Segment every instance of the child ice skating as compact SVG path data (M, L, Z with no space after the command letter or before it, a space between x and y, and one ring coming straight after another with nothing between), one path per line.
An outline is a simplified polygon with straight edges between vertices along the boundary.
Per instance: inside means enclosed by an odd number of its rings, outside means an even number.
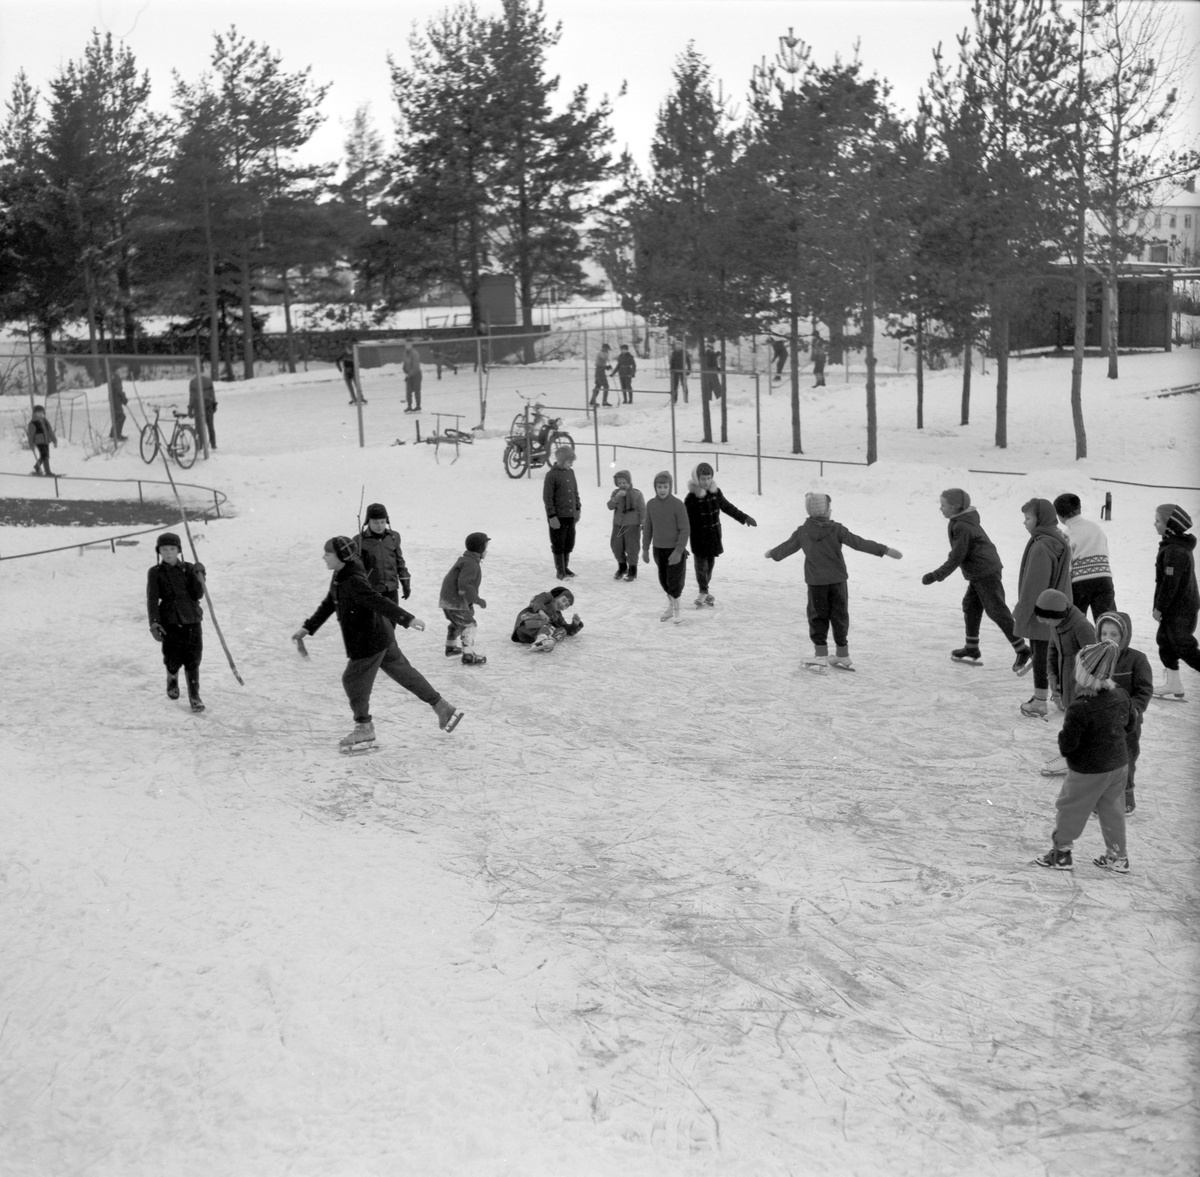
M1148 658L1144 653L1131 647L1132 625L1128 614L1117 612L1101 614L1097 624L1097 636L1100 641L1110 641L1118 646L1119 652L1115 668L1111 676L1114 682L1129 695L1135 711L1135 727L1126 733L1128 759L1128 772L1125 793L1125 813L1132 813L1136 809L1135 790L1136 765L1140 754L1140 737L1143 720L1149 702L1153 697L1153 675Z
M423 631L424 623L373 589L351 539L338 535L325 542L323 559L332 576L328 592L311 617L291 637L298 642L317 632L329 617L336 613L349 661L341 679L355 720L355 728L338 745L342 752L365 751L376 739L370 707L371 692L376 675L380 670L434 709L442 730L453 731L464 714L446 701L408 661L395 642L394 624Z
M581 502L576 477L572 469L575 458L575 451L568 444L556 448L554 464L546 474L543 484L543 498L548 524L551 548L557 576L561 579L571 579L576 575L569 567L569 560L575 546L576 526L581 514Z
M688 484L689 491L684 500L690 528L690 544L698 590L695 604L698 608L715 606L715 599L709 591L715 561L723 552L721 518L722 511L747 527L757 527L756 521L730 503L715 483L713 467L706 462L700 462L693 470Z
M1200 604L1194 561L1196 537L1186 533L1192 528L1192 518L1177 504L1163 504L1156 509L1155 528L1161 538L1156 558L1153 617L1159 624L1156 637L1160 658L1165 672L1163 682L1154 692L1157 697L1173 701L1183 701L1185 696L1178 665L1181 659L1194 670L1200 671L1200 652L1195 635Z
M480 565L487 552L489 537L480 531L466 536L465 550L446 575L442 583L439 603L448 622L445 652L447 657L461 656L462 664L481 666L488 660L474 650L476 626L474 607L486 608L488 603L479 595L482 573Z
M940 567L922 577L922 584L929 585L945 579L958 567L967 581L967 589L962 602L965 632L965 646L951 651L952 661L981 665L980 624L984 613L1000 628L1016 654L1012 670L1020 676L1030 669L1032 655L1027 643L1015 634L1013 617L1007 605L1001 576L1003 565L994 545L981 525L979 513L972 505L968 493L960 488L949 488L941 494L939 505L941 512L948 521L948 532L951 548L948 558Z
M643 494L633 487L630 471L620 469L614 476L615 489L610 496L606 507L613 512L613 522L610 545L618 566L614 578L630 582L636 580L638 556L642 528L645 522L646 504Z
M1090 608L1094 620L1102 614L1116 610L1115 593L1111 572L1107 535L1099 523L1083 518L1081 501L1076 494L1061 494L1052 501L1062 529L1067 534L1071 559L1071 594L1075 605L1086 615Z
M647 503L645 527L642 542L642 562L649 562L652 546L660 584L667 596L667 607L659 620L666 622L673 620L677 623L681 620L680 599L686 579L687 546L690 534L688 515L683 503L672 493L673 481L670 472L664 470L654 477L654 497Z
M366 510L366 522L357 540L357 550L364 555L363 563L368 572L368 580L371 586L388 598L394 604L398 604L401 595L408 600L411 590L411 579L402 552L400 535L390 527L390 518L386 507L380 503L371 503Z
M1127 694L1112 680L1119 649L1108 641L1090 645L1076 655L1073 667L1077 695L1067 710L1058 739L1060 750L1067 759L1068 772L1056 802L1057 819L1049 852L1034 861L1040 866L1062 870L1073 869L1072 844L1084 830L1091 812L1097 813L1105 843L1105 854L1093 860L1096 867L1125 874L1130 869L1126 844L1125 797L1128 758L1127 734L1134 729L1136 711Z
M511 638L514 643L529 645L536 651L549 653L567 637L578 633L583 627L583 623L576 612L569 622L565 619L565 610L574 604L574 594L564 586L556 586L547 592L538 594L532 598L528 606L521 610L517 616Z
M206 708L200 697L199 672L203 652L202 629L205 567L200 563L187 563L182 560L182 546L178 534L167 532L158 537L155 548L158 561L147 573L147 608L151 635L162 644L162 654L167 673L166 694L172 701L179 698L178 672L183 667L191 710L201 713Z
M1071 598L1069 545L1057 528L1057 515L1051 501L1039 498L1030 500L1022 506L1025 526L1030 535L1020 563L1017 602L1013 610L1014 632L1028 641L1031 646L1034 694L1020 709L1022 715L1033 718L1043 718L1047 715L1049 690L1047 665L1051 628L1033 615L1038 597L1045 589L1054 589Z
M36 404L32 410L32 417L26 427L29 448L35 455L35 465L32 472L35 475L51 476L49 452L51 445L57 447L57 440L55 432L45 413L44 407Z
M842 550L843 546L881 557L902 558L902 552L883 544L860 538L831 518L831 498L826 494L811 492L804 497L808 518L786 541L765 553L766 558L780 561L802 549L805 555L804 574L807 587L807 614L814 655L803 664L820 674L829 666L845 670L853 670L848 648L848 573ZM827 640L832 625L836 653L829 657Z

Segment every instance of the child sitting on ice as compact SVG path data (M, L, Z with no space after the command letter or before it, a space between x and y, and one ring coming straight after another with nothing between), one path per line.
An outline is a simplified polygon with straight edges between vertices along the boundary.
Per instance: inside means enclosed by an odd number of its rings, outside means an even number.
M573 614L570 623L565 620L565 610L573 605L574 597L570 590L563 586L557 586L547 592L539 594L532 598L528 606L520 611L515 622L511 638L513 642L531 645L536 651L551 652L560 641L579 632L584 626L577 613Z
M804 499L809 518L783 543L765 553L767 558L779 561L801 550L805 553L804 574L808 592L807 613L814 656L803 664L821 674L829 664L845 671L854 669L848 652L848 570L841 550L843 545L881 557L902 558L902 553L896 549L858 537L841 524L831 520L831 496L819 493L807 493ZM832 624L835 642L835 655L829 658L827 642L829 629Z

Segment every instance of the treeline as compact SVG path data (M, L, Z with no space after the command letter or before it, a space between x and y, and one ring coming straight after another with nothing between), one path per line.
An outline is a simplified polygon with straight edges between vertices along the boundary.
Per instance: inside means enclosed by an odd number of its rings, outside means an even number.
M1005 446L1009 324L1053 259L1075 262L1077 326L1072 398L1079 456L1087 453L1080 393L1089 263L1102 271L1114 316L1117 265L1139 245L1137 216L1154 202L1156 182L1194 164L1163 151L1162 134L1177 106L1176 63L1162 61L1173 32L1166 6L1087 0L1073 17L1052 0L982 0L951 57L939 51L916 117L904 120L891 107L886 84L854 61L819 64L798 36L781 37L777 56L754 71L740 117L692 47L681 56L659 116L647 173L610 154L609 106L579 88L561 97L545 61L562 30L548 25L541 0L505 0L493 17L460 2L411 35L406 66L389 58L397 132L389 149L362 109L351 126L340 165L301 167L298 155L319 125L326 88L235 29L215 36L210 70L194 82L175 76L169 113L149 109L149 79L126 47L99 35L40 92L22 75L13 88L0 136L0 318L27 325L49 349L65 324L86 322L93 350L136 350L142 317L165 313L217 370L237 345L246 377L255 372L255 303L282 301L290 346L294 301L337 303L336 268L351 267L357 305L386 315L441 285L462 291L479 332L481 279L498 272L514 275L524 324L546 292L590 294L584 260L598 258L627 308L710 347L751 332L785 333L792 348L793 450L801 451L798 359L817 321L829 328L831 345L866 349L868 458L875 459L874 323L915 342L919 365L930 352L988 346L998 360L996 444ZM970 365L964 365L963 423L970 410ZM1110 375L1116 376L1116 329L1110 324Z

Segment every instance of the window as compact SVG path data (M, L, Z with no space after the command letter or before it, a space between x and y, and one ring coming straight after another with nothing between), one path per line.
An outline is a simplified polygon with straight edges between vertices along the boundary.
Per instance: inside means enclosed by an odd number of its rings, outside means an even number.
M1184 216L1184 225L1185 229L1190 229L1192 226L1192 217L1190 214Z
M1161 228L1161 219L1162 219L1160 214L1155 214L1153 220L1153 228L1157 229Z
M1168 247L1165 245L1152 245L1150 248L1150 263L1160 263L1165 264L1168 260Z
M1176 216L1171 214L1169 221L1169 226L1172 230L1176 228Z

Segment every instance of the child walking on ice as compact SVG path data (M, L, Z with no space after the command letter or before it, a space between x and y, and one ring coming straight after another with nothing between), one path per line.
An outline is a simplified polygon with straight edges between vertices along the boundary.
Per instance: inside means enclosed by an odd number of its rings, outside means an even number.
M480 564L486 555L489 539L484 533L476 532L466 536L465 550L443 579L439 603L448 621L445 655L449 657L461 655L462 664L482 666L488 661L485 656L477 654L474 649L476 626L474 607L487 608L487 603L478 593L482 575Z
M649 561L652 546L660 584L667 596L667 606L659 620L681 622L680 599L686 579L686 562L690 525L684 504L672 493L673 481L670 472L664 470L656 475L654 481L655 496L647 504L645 529L642 542L644 563Z
M35 465L32 472L35 475L51 476L49 451L51 444L57 448L57 440L54 429L45 414L44 406L34 405L32 412L32 418L26 426L26 432L30 450L35 454Z
M633 487L630 471L620 469L614 476L615 489L610 496L607 506L613 513L613 523L610 546L618 565L614 579L623 579L628 582L636 580L638 555L642 528L645 522L646 506L643 494Z
M370 698L374 680L380 670L433 708L443 731L452 732L464 714L446 701L408 661L396 643L393 624L423 631L424 623L373 589L351 539L339 535L325 542L323 558L332 575L329 590L316 610L291 637L298 642L317 631L330 616L336 613L349 661L341 679L355 720L355 728L338 743L342 752L366 751L376 739L370 708Z
M1155 696L1172 701L1183 701L1185 697L1179 669L1180 659L1194 670L1200 671L1200 652L1195 635L1200 604L1194 561L1196 536L1185 534L1192 528L1192 519L1183 508L1175 504L1163 504L1156 509L1155 527L1161 539L1156 559L1155 590L1152 615L1159 624L1156 639L1165 674L1163 684L1154 691Z
M204 564L182 561L182 546L178 534L167 532L159 536L156 545L157 564L149 569L147 581L147 604L150 633L162 646L163 661L167 672L166 694L172 701L179 698L178 672L183 667L191 710L198 713L206 710L199 693L199 670L203 649L201 624L204 615L200 603L204 597Z
M863 539L831 519L831 499L829 495L811 492L805 495L805 505L809 518L784 543L764 553L767 558L779 561L801 550L805 553L804 574L808 593L807 610L810 638L814 646L814 656L803 665L821 674L830 666L845 670L854 670L848 650L848 573L842 551L843 545L873 555L901 560L902 552L883 544ZM834 632L835 654L829 657L827 641L831 624Z
M689 491L684 501L690 528L690 543L698 589L695 605L699 608L715 606L715 600L709 590L715 560L723 553L721 513L727 514L745 526L757 527L756 521L730 503L715 483L713 467L706 462L701 462L694 468L689 484Z

